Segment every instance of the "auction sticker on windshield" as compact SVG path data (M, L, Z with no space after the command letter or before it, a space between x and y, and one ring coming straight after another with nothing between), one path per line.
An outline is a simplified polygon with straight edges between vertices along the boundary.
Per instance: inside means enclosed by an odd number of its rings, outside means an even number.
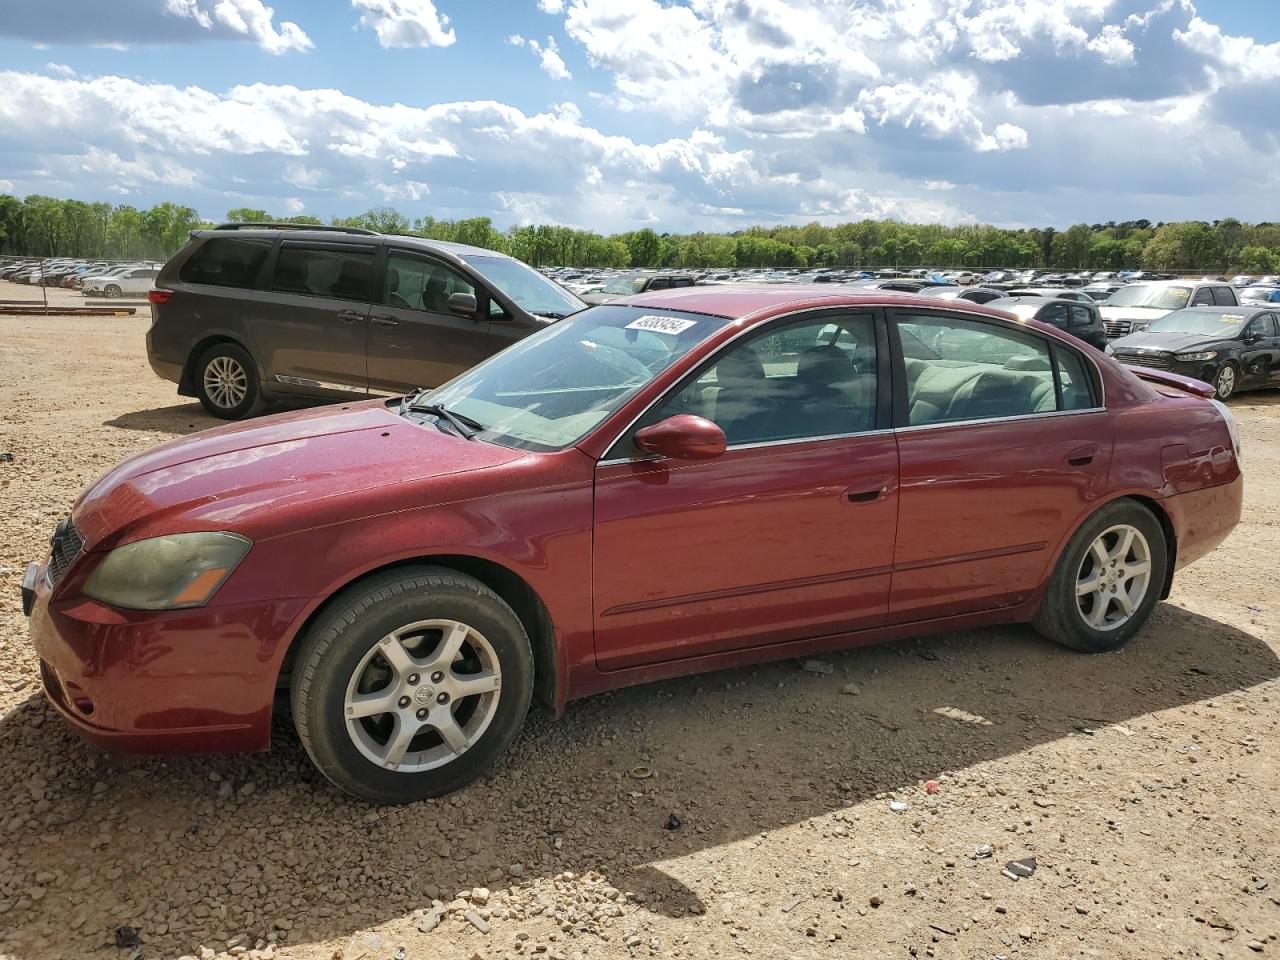
M673 335L677 335L697 324L696 320L683 319L653 315L644 315L626 325L626 329L633 329Z

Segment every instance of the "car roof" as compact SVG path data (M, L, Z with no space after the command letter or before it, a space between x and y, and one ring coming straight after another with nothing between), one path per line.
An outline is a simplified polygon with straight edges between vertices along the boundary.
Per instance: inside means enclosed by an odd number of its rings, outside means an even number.
M736 320L762 313L772 315L806 309L840 306L880 306L940 308L940 301L934 296L864 288L833 288L830 284L759 285L743 283L701 287L690 287L628 295L609 301L609 305L651 307L719 316ZM944 308L1011 320L1010 314L994 311L970 301L956 300L948 303Z
M294 240L334 243L351 242L376 243L393 242L399 245L407 245L430 251L449 254L456 258L471 255L480 255L513 259L506 254L493 250L470 245L406 235L380 234L370 231L353 230L348 232L341 229L307 229L303 227L275 228L268 226L254 226L230 230L225 228L194 231L193 235L204 238L241 236L273 238L281 236Z

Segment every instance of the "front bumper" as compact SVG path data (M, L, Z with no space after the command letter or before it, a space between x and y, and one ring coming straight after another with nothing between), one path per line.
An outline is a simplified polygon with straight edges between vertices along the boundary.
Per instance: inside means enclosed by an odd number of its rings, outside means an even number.
M1168 372L1209 383L1213 383L1221 361L1217 359L1206 361L1188 361L1178 360L1174 354L1156 352L1146 353L1128 352L1122 349L1116 349L1113 344L1112 356L1117 362L1132 366L1141 366Z
M269 748L271 709L280 665L293 627L307 606L307 600L295 600L161 612L121 611L82 597L55 598L42 567L31 565L23 582L23 608L30 611L29 627L47 696L52 706L86 739L112 750L148 753L256 752Z

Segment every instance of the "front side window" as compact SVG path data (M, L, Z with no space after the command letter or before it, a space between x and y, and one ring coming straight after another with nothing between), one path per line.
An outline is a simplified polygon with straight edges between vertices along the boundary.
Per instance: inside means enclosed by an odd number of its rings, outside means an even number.
M372 267L374 252L373 247L345 247L336 245L310 246L286 242L280 247L272 283L272 291L324 297L342 300L369 302L372 297Z
M1213 302L1217 305L1230 306L1237 306L1237 301L1233 291L1228 287L1212 287Z
M216 237L206 241L185 261L179 271L179 280L185 283L194 283L237 288L251 288L271 247L271 241L266 239ZM99 275L105 275L119 271L103 270Z
M1066 304L1057 303L1049 305L1042 310L1037 319L1043 322L1059 328L1065 328L1068 323L1069 311Z
M382 300L388 306L448 315L452 312L448 305L448 297L455 293L476 295L476 288L458 272L432 260L392 250L388 256Z
M1070 326L1074 328L1089 327L1092 322L1092 315L1087 307L1080 306L1071 306L1071 315Z
M901 316L897 325L903 345L907 400L907 424L913 426L946 422L1013 417L1054 411L1058 409L1049 344L1033 334L960 318L932 316Z
M730 321L720 317L604 303L557 322L507 348L432 393L428 399L480 424L478 437L505 446L542 452L562 449L579 441L677 360Z
M877 380L874 321L868 314L852 315L829 315L767 330L732 345L682 389L646 415L639 427L679 414L695 414L720 425L730 446L851 434L871 430L876 426Z

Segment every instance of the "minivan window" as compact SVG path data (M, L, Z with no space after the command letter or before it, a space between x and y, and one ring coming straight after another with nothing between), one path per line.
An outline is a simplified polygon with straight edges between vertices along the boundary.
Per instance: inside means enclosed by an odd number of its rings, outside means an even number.
M425 258L397 251L389 251L382 302L389 306L445 314L451 313L448 303L449 296L455 293L476 294L475 287L455 271L441 264Z
M533 315L556 319L564 317L584 309L586 304L568 291L520 261L509 257L494 255L466 255L461 258L495 289Z
M271 241L266 239L217 237L208 240L198 247L180 268L178 278L181 282L240 288L251 288L271 247Z
M371 247L344 247L336 245L309 245L285 242L279 250L271 289L280 292L326 297L342 300L367 302L372 298L372 267L374 251Z

